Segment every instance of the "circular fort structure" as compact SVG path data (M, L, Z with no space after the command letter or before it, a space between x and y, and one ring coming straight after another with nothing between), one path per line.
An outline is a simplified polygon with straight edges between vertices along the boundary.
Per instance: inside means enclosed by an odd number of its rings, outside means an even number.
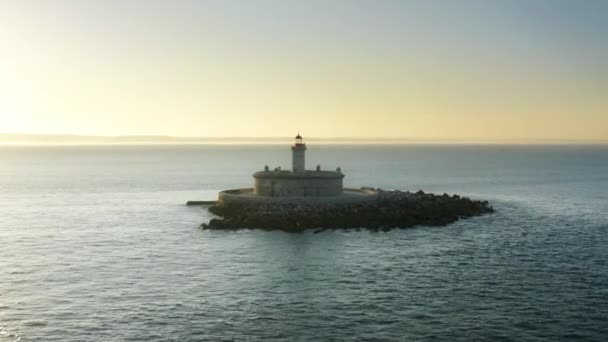
M271 170L266 166L263 171L256 172L253 176L254 180L254 188L249 188L228 190L219 192L217 206L272 204L346 204L375 201L378 195L377 191L365 189L343 189L343 182L344 175L339 167L334 171L322 171L318 165L315 170L305 170L305 157L306 145L302 142L302 138L298 133L295 143L292 147L292 171L277 169Z

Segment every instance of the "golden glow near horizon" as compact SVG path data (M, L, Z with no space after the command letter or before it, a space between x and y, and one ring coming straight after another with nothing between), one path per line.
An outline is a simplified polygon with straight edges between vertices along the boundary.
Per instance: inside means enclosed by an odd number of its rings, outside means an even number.
M501 4L475 1L448 4L423 1L403 3L384 1L363 4L348 3L264 1L221 3L186 1L172 2L112 1L17 1L0 3L0 133L63 133L105 135L137 135L281 137L298 130L315 137L380 137L424 139L608 140L608 26L602 15L608 7L605 2L513 1Z

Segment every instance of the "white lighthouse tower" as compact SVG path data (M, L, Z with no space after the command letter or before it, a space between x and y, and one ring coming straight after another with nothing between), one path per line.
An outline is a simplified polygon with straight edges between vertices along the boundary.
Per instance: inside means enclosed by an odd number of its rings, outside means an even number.
M303 142L303 140L299 133L295 138L295 144L292 148L292 170L294 174L305 174L305 156L306 146Z

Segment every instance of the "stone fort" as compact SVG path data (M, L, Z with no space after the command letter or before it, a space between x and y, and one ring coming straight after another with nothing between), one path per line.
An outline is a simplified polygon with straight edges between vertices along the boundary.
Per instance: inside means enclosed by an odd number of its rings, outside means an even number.
M345 204L359 202L367 202L376 200L378 193L371 189L347 189L343 187L343 174L340 167L333 171L322 171L319 165L315 170L306 170L306 145L299 133L295 138L295 143L292 147L292 170L283 170L279 167L272 169L265 165L264 170L253 174L254 182L254 188L246 188L226 190L219 193L217 202L218 206L241 205L292 204Z
M295 144L291 147L292 151L292 171L278 169L270 170L266 166L264 171L256 172L253 176L255 181L254 186L254 193L259 196L276 197L287 197L296 196L300 197L315 196L336 196L342 194L343 190L343 180L344 176L339 168L335 171L321 171L319 166L314 170L306 170L305 165L305 158L306 146L301 136L298 134L295 139Z

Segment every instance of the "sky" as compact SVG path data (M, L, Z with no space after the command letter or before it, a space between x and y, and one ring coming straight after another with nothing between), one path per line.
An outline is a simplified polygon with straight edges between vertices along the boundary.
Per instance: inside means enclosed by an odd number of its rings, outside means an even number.
M339 137L474 140L595 140L608 141L608 0L438 1L345 0L339 1L244 0L240 1L70 0L0 0L0 133L80 134L85 135L152 135L230 137L285 137L300 132L306 137Z

